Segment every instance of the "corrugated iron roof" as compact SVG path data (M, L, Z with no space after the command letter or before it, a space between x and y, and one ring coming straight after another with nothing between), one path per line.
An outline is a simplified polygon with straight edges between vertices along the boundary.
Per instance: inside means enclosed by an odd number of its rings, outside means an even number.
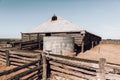
M51 18L47 21L42 24L41 24L34 28L28 31L22 33L46 33L59 32L74 32L84 30L79 26L77 25L72 23L72 22L66 20L58 16L54 15L55 16L51 16L53 17Z

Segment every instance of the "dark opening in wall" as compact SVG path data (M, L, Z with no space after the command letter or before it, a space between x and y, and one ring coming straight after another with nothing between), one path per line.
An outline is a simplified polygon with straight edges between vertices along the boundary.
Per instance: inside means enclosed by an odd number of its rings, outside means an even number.
M51 20L52 21L56 21L57 20L57 16L55 15L54 15Z
M51 36L51 33L46 33L45 36Z

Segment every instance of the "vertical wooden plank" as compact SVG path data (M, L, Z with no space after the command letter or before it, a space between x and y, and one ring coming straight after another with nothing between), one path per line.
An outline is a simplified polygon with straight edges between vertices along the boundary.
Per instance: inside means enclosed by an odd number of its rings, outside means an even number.
M38 54L37 57L38 61L37 65L39 68L42 64L41 63L42 58L41 54ZM40 74L41 74L41 69L39 69L36 71ZM41 80L41 76L42 75L38 75L38 80Z
M105 67L106 59L104 58L100 58L99 65L99 69L98 74L99 78L98 76L99 80L106 80L105 75Z
M21 40L22 42L24 38L22 37L24 37L22 31L21 34Z
M22 49L22 41L24 41L24 35L21 31L21 40L20 45L20 49Z
M39 55L38 53L37 58L39 61L38 62L38 66L42 65L41 64L41 61L42 57L40 53Z
M96 40L95 45L98 45L98 42Z
M38 32L37 35L38 44L39 50L41 46L40 45L40 37Z
M84 51L84 41L82 43L81 50L82 54Z
M29 38L29 42L31 40L31 36L32 35L28 34Z
M9 50L6 50L5 54L6 52L6 66L10 66L9 54Z
M92 41L92 49L94 46L94 41Z
M37 41L39 41L39 33L37 33Z
M22 49L22 42L20 42L20 49Z
M46 56L43 52L42 54L43 66L43 71L42 80L47 80L47 67Z

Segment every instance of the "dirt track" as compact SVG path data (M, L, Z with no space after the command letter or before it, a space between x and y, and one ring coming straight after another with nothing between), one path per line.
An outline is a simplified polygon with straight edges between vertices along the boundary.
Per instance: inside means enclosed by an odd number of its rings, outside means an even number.
M120 45L110 44L101 44L97 46L92 49L87 51L83 53L80 53L77 57L86 59L95 60L99 60L99 58L106 58L107 62L115 63L116 64L120 64Z

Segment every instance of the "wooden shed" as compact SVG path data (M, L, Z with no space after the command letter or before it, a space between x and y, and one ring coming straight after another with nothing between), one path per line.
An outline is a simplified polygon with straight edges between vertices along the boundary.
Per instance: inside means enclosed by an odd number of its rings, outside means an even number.
M35 46L38 46L39 49L42 49L43 39L44 36L55 36L70 37L74 37L75 41L74 43L75 45L75 52L79 53L80 52L84 52L84 51L89 49L93 47L98 44L99 44L100 40L101 42L101 37L98 36L87 31L83 29L79 26L75 24L72 23L72 22L65 20L65 19L55 15L53 16L47 21L28 31L24 32L21 33L22 37L22 41L24 42L27 41L31 41L31 39L33 43L33 41L37 41L37 45Z

